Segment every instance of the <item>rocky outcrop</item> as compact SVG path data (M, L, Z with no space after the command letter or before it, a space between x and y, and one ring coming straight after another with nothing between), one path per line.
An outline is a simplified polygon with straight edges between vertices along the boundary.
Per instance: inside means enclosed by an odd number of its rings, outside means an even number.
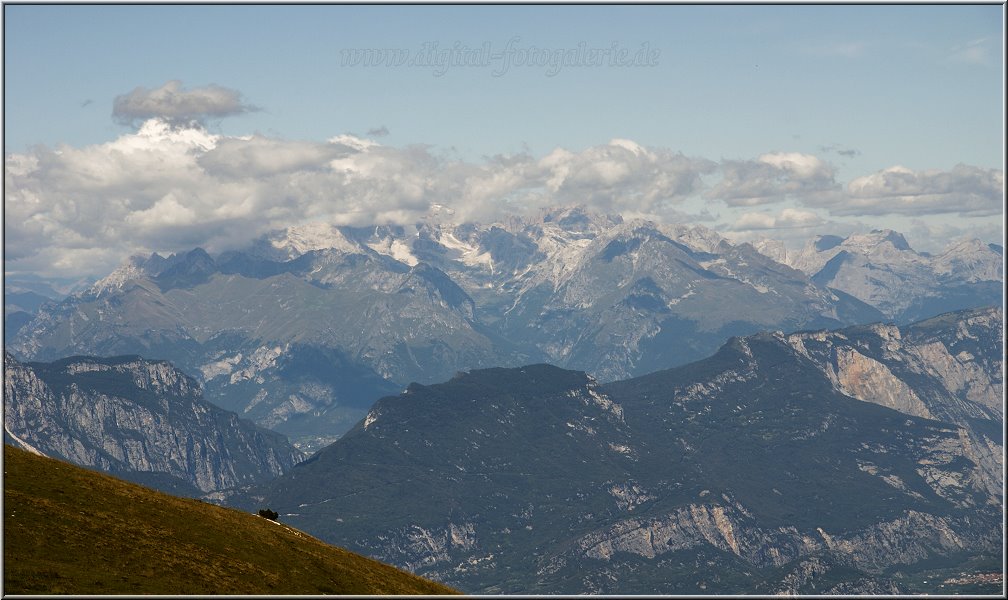
M663 516L649 519L628 519L582 537L575 544L580 557L606 561L619 560L627 554L653 559L664 554L706 546L735 555L757 568L778 567L811 556L827 556L832 560L871 572L885 565L912 564L929 556L953 553L970 548L994 546L1001 539L997 533L970 523L969 519L936 516L911 510L895 519L855 530L829 533L821 527L805 531L789 526L772 529L762 528L740 503L690 504Z
M829 373L835 375L838 389L849 396L868 401L909 414L926 418L935 418L909 385L898 378L882 363L864 355L856 350L848 348L837 348L836 353L836 371Z
M381 558L383 549L396 548L394 556L385 557L386 560L394 558L401 562L408 571L415 571L449 561L454 553L474 553L479 547L474 523L449 523L442 527L426 528L420 525L413 525L382 534L375 540L359 540L359 545L375 547Z
M1003 313L998 307L954 313L905 327L880 324L831 332L805 332L785 336L789 345L814 363L840 392L863 401L881 405L913 416L939 420L959 426L956 452L976 464L971 480L995 497L1002 497L1003 440L992 432L1001 430L1003 419L1003 363L1000 350L1003 339Z
M283 436L258 427L204 401L198 384L165 361L149 361L134 357L107 359L76 357L52 363L21 363L6 353L4 386L5 432L12 442L36 452L122 475L174 491L208 492L262 481L277 476L304 458Z
M785 596L819 594L828 595L894 595L904 593L897 584L888 578L876 577L866 577L834 583L836 567L832 562L819 556L814 556L797 562L779 582L769 588L772 594Z

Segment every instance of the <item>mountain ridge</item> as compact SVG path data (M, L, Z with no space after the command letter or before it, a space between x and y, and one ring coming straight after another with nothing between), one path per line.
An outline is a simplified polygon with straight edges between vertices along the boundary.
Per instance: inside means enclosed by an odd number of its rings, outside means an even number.
M209 399L264 426L277 428L310 449L349 428L372 400L414 381L429 383L444 380L458 370L546 362L591 373L606 382L704 358L730 337L770 329L834 328L886 318L877 307L906 306L903 316L967 307L1001 298L1001 283L984 280L994 272L988 256L1002 256L964 241L964 254L947 253L933 259L914 253L894 231L841 239L824 251L835 260L833 271L802 272L801 265L763 244L735 244L702 225L666 224L591 213L575 206L490 224L419 223L415 226L338 227L324 224L297 226L267 235L244 250L211 256L200 248L168 256L135 257L88 290L54 304L41 305L33 319L20 327L9 348L24 359L50 360L71 354L110 355L131 353L168 359L204 384ZM847 277L875 266L854 248L890 248L880 255L911 265L922 279L910 286L874 285L868 295ZM320 370L291 377L285 365L310 363L302 355L333 357L337 375ZM939 277L924 267L933 263L964 280L936 296L919 293ZM817 261L827 256L813 248L808 260Z
M292 446L284 436L259 427L205 401L198 383L165 361L149 361L136 356L122 356L106 359L76 355L50 363L22 363L5 353L4 403L5 439L34 452L101 469L160 489L192 496L255 483L277 476L306 457Z
M737 593L786 589L809 592L812 580L833 581L833 593L889 593L924 590L903 587L899 579L928 561L956 561L957 553L980 554L1000 548L1002 439L993 432L1003 420L990 406L1000 401L1002 315L999 308L955 313L903 328L883 324L830 331L771 332L733 338L707 360L601 386L586 374L545 365L471 371L438 385L411 385L399 395L384 398L342 438L242 501L270 503L291 521L323 538L477 593ZM850 389L843 362L832 378L832 355L853 349L880 364L906 363L872 387ZM882 397L897 382L914 393L931 413L913 414L920 407L893 405ZM380 520L368 514L376 502L383 506ZM973 380L954 374L973 365ZM535 381L550 380L538 394ZM937 355L934 343L951 350Z

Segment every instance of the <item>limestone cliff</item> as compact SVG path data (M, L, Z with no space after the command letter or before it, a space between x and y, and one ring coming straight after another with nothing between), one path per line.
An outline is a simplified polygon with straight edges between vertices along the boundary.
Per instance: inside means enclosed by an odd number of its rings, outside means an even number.
M106 359L75 357L51 363L21 363L6 353L4 382L5 436L11 442L36 452L122 475L155 486L188 493L208 492L261 481L277 476L304 458L284 437L258 427L204 401L198 384L167 362L128 357Z

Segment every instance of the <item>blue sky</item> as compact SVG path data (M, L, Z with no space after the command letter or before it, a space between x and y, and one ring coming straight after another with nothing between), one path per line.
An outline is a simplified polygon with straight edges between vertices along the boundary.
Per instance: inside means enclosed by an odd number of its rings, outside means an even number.
M541 153L559 146L579 148L620 137L710 157L742 158L770 150L815 151L819 145L837 144L860 150L866 169L883 168L894 156L910 168L942 168L960 162L989 167L1002 165L1001 6L628 6L404 6L171 6L7 6L6 49L8 129L4 148L19 151L34 143L98 143L124 131L109 120L111 99L138 86L155 87L172 78L193 86L214 83L238 90L262 111L221 123L224 133L259 131L289 138L322 139L342 132L387 126L392 144L427 143L473 155L530 150ZM657 67L571 67L550 78L539 68L516 69L495 78L491 68L456 68L437 78L428 67L341 67L341 48L401 48L418 52L427 43L503 46L516 36L522 45L547 48L608 47L614 42L634 51L646 42L660 51ZM956 49L984 39L977 60L955 60Z
M964 193L984 195L1004 183L1003 6L973 6L6 6L5 11L5 156L26 156L66 146L81 149L134 134L139 124L112 119L113 100L141 87L152 91L174 80L189 90L217 85L240 94L245 111L204 122L210 133L322 144L347 132L399 150L425 144L429 155L481 166L491 156L527 154L538 161L560 147L578 155L616 139L716 163L737 161L738 173L751 174L764 156L793 156L784 178L795 175L797 156L814 157L829 166L822 185L799 182L775 199L743 200L734 192L713 200L698 188L666 204L668 215L711 217L707 225L731 230L746 211L766 214L767 236L796 238L825 231L882 226L903 230L914 245L930 251L955 236L971 232L992 242L1002 238L1002 215L975 209L970 216L935 208L933 193L949 193L949 175L958 164L975 168ZM344 65L341 61L351 49L403 49L412 55L433 44L446 49L457 44L500 52L510 43L517 49L623 48L634 54L644 46L658 52L654 66L570 66L551 76L544 67L517 67L497 76L502 64L451 68L438 77L433 67ZM806 199L801 193L821 192L898 166L913 172L912 192L929 199L920 215L907 208L887 215L876 206L863 215L835 209L838 199ZM801 232L781 216L786 208L806 212ZM708 188L719 184L725 170L699 168ZM7 181L8 202L18 197Z

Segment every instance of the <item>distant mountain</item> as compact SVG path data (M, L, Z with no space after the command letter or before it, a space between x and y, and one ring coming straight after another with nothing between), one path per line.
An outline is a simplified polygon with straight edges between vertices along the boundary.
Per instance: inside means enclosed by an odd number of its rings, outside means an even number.
M9 594L132 595L237 594L256 595L279 594L452 594L456 591L324 543L288 526L254 515L163 494L95 472L4 445L4 502L3 589Z
M112 473L163 490L191 496L265 481L283 473L305 457L280 434L260 428L203 400L198 383L163 361L149 361L129 356L113 358L73 357L50 363L21 363L6 353L4 367L4 440L20 447Z
M767 328L789 330L802 328L833 327L876 320L882 316L876 310L855 299L816 287L804 274L766 258L747 244L738 245L697 235L698 228L658 226L641 220L614 226L578 245L576 252L540 262L516 282L515 304L504 313L499 327L505 337L538 347L552 364L588 371L604 381L645 373L709 356L730 336L750 334Z
M569 207L488 225L419 223L415 226L337 227L324 224L297 225L265 236L243 250L212 256L200 248L167 256L135 256L86 291L46 306L17 332L8 349L25 360L53 360L77 354L104 356L131 354L167 360L203 382L208 400L291 436L303 449L312 450L346 432L376 398L400 390L408 382L434 383L467 369L546 362L589 372L603 381L638 375L708 356L730 337L770 329L822 328L877 321L883 314L851 294L819 285L806 274L764 256L748 244L734 245L706 227L631 221Z
M400 387L394 382L438 374L448 376L457 364L489 365L511 361L473 320L472 300L444 274L424 263L411 267L369 250L351 255L335 249L315 250L282 264L248 255L227 254L216 261L198 249L184 255L133 260L83 294L77 295L42 313L20 333L13 349L26 357L52 359L71 354L115 355L127 353L167 359L206 382L207 395L216 403L278 430L300 416L318 422L311 426L339 434L360 417L374 399Z
M52 298L30 290L12 291L5 290L4 295L4 343L7 344L12 342L20 328L32 320L44 303L51 302Z
M344 437L238 503L271 505L289 522L318 536L472 593L920 593L939 589L909 575L921 569L954 566L972 557L999 553L1002 543L1003 315L999 308L950 314L908 327L874 326L792 334L764 333L732 339L712 357L677 368L602 386L587 374L544 365L476 370L435 385L412 384L400 395L383 398Z
M998 246L984 244L978 240L962 240L952 243L940 254L933 256L915 252L900 234L889 229L846 237L822 236L794 255L787 257L787 263L809 275L817 285L842 291L879 309L889 318L905 323L931 317L948 311L1001 304L1003 297L1003 255ZM777 256L776 251L769 244L765 248L769 255Z

